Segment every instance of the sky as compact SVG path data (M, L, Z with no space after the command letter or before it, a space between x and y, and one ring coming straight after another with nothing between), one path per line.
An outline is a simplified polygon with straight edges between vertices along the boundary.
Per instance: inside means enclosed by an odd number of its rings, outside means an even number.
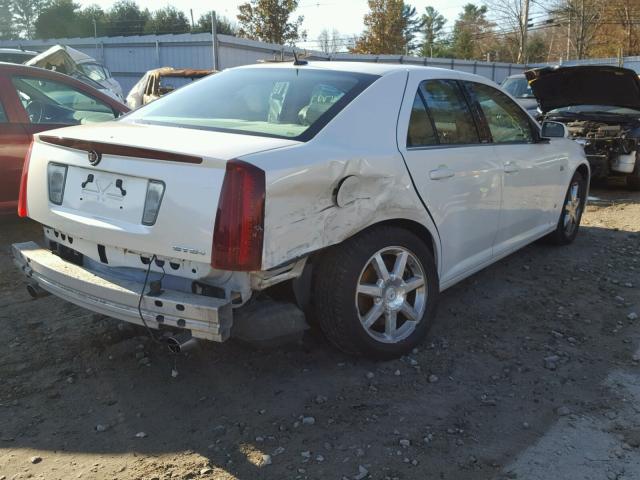
M313 48L317 46L317 38L323 29L331 31L335 29L340 33L340 37L349 37L361 33L363 26L363 18L368 9L366 0L300 0L296 15L304 15L303 29L307 30L308 42L297 44L302 48ZM188 2L179 0L172 1L158 0L137 0L138 4L143 8L154 10L170 5L182 10L189 16L192 8L196 21L201 14L214 10L219 14L235 22L238 6L245 2L241 0L189 0ZM419 13L423 13L426 6L431 5L449 20L445 28L451 28L455 19L462 8L470 0L409 0L408 3L416 7ZM107 10L115 0L75 0L82 6L96 4Z

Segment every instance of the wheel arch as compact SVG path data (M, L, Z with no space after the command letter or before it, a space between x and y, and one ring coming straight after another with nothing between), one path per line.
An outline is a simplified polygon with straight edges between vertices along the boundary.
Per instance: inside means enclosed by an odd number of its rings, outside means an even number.
M407 218L391 218L389 219L381 220L371 224L356 232L355 235L358 235L371 229L383 226L394 226L406 229L414 234L423 241L433 255L435 264L439 271L440 246L437 232L433 232L425 225L415 220ZM313 257L321 256L326 249L321 249L311 254L310 257L313 262ZM330 246L326 248L332 248Z
M572 179L574 174L575 176L575 173L580 173L585 178L586 182L586 188L587 186L585 201L586 203L586 197L588 197L590 188L590 168L588 163L580 163L576 168L574 172L571 176Z

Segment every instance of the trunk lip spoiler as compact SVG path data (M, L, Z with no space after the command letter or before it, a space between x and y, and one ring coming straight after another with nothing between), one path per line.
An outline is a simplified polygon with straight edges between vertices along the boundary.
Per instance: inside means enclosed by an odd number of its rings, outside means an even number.
M202 157L170 152L162 150L103 142L48 135L39 135L38 138L42 142L54 145L87 152L94 152L100 155L104 154L163 161L171 161L180 163L199 164L203 163Z

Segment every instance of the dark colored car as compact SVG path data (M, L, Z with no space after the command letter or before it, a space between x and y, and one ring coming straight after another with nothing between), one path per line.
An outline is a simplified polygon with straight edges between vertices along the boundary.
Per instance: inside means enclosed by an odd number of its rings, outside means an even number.
M502 82L501 87L514 97L522 107L536 119L539 117L538 107L538 103L524 74L515 74L508 77Z
M66 126L113 120L130 110L127 106L96 90L84 83L62 74L38 68L5 63L0 63L0 214L15 213L17 204L22 166L34 133Z
M537 100L544 120L560 122L567 126L569 137L582 144L591 167L591 180L603 184L610 177L625 177L629 189L640 190L640 158L638 154L640 150L640 81L635 71L619 67L598 65L586 65L567 67L546 67L527 71L525 75Z

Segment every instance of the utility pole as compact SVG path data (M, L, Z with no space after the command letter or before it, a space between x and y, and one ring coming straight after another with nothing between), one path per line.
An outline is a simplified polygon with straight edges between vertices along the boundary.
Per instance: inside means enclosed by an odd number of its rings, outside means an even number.
M191 7L190 11L191 23L191 27L193 31L195 25L194 20L193 10Z
M530 0L520 0L524 1L524 5L521 4L521 13L522 33L519 60L522 63L526 63L527 59L527 48L528 32L529 18Z
M211 11L211 20L212 24L211 28L212 38L212 44L213 66L213 70L218 70L218 49L217 28L217 24L216 15L215 11Z
M92 20L94 31L94 36L95 50L96 58L98 58L98 50L97 31L97 24L95 18L92 18ZM103 61L104 61L104 59L100 59Z
M569 12L569 18L567 31L567 35L566 56L567 62L570 58L571 38L571 21L572 15L571 17L571 12Z

